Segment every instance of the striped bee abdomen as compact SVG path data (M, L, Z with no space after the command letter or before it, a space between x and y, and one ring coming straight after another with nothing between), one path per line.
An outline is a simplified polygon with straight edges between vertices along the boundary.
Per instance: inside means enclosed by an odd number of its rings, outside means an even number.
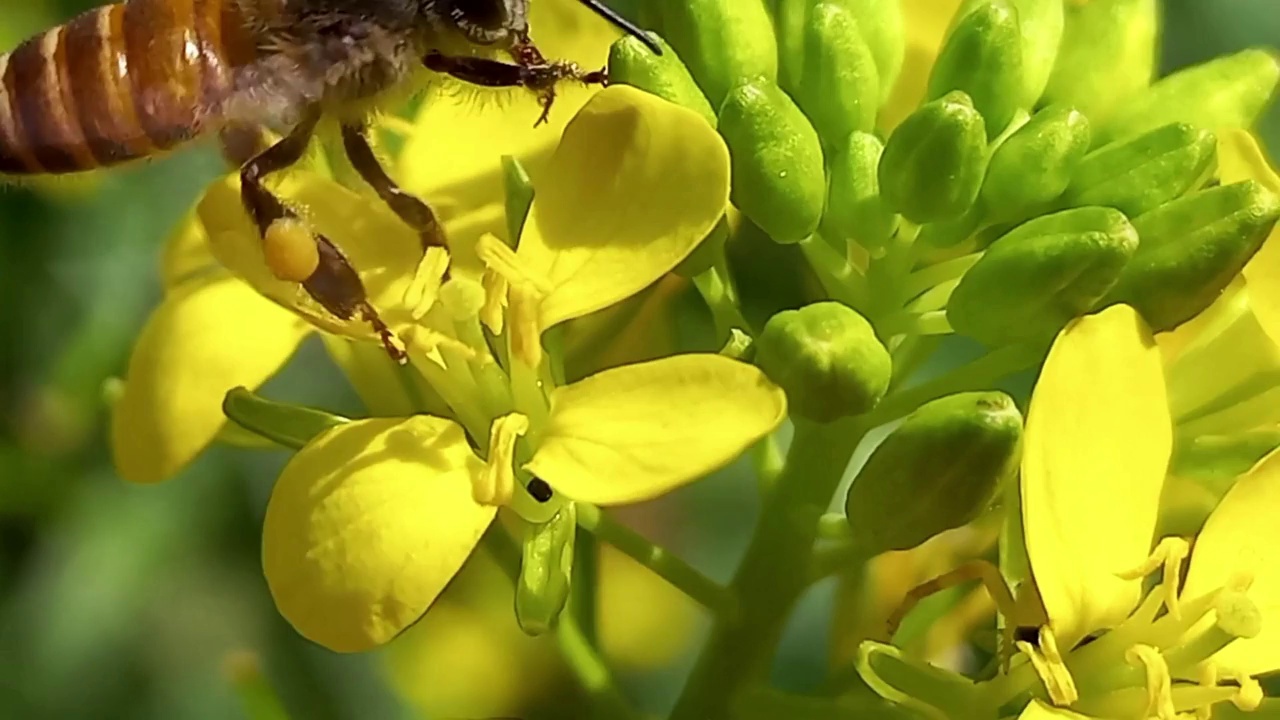
M66 173L108 166L162 152L217 126L220 101L229 94L235 69L251 62L256 54L254 41L248 36L236 0L133 0L88 11L67 23L28 40L0 59L0 174Z

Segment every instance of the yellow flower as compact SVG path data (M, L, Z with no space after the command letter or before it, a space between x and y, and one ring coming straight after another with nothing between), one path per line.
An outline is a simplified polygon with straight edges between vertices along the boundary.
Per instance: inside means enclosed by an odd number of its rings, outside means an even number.
M895 127L913 111L924 98L930 73L953 17L961 4L961 0L902 0L906 32L904 62L899 78L879 116L879 126L886 131Z
M1068 325L1054 344L1035 389L1029 413L1021 485L1022 525L1031 573L1047 618L1036 643L1017 643L1029 662L995 683L1006 691L1031 672L1039 677L1051 702L1095 717L1173 720L1175 713L1205 710L1220 701L1246 708L1257 705L1262 693L1252 676L1280 668L1280 655L1258 631L1280 621L1280 567L1264 553L1277 543L1274 515L1280 511L1280 456L1267 461L1237 483L1216 508L1197 539L1185 586L1180 583L1182 563L1190 551L1186 540L1168 537L1153 545L1157 514L1172 443L1171 420L1164 389L1160 352L1140 317L1128 306L1116 306ZM1160 584L1144 597L1144 577L1163 568Z
M115 409L111 431L114 461L122 477L137 482L156 482L172 477L214 440L225 424L220 405L225 392L237 386L256 388L280 370L312 328L288 310L305 306L295 287L282 287L264 276L256 233L250 232L231 178L213 186L201 204L203 225L193 215L179 227L167 249L164 271L166 294L136 342L127 372L125 390ZM511 93L501 107L482 107L474 95L455 93L430 98L414 123L415 131L397 160L405 188L427 199L441 216L456 247L463 248L485 231L503 234L501 156L513 155L537 169L549 156L569 118L595 93L587 88L568 88L561 95L548 126L532 129L540 110L536 100L524 93ZM287 198L306 208L310 220L334 239L362 271L362 280L385 293L374 297L375 303L406 284L420 256L408 230L386 211L331 182L301 171L282 188ZM532 5L531 25L541 48L550 56L568 58L589 67L602 65L617 31L572 0L542 0ZM389 362L375 360L330 335L326 344L359 385L390 378ZM302 314L327 330L354 331L354 326L339 327L313 307ZM220 268L210 253L210 240L219 245L217 256L232 272Z

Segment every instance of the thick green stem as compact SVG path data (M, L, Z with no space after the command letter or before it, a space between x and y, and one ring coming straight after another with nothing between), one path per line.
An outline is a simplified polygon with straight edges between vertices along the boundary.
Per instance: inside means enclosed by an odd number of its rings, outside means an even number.
M791 608L810 582L810 567L800 559L808 557L818 533L819 522L868 426L853 418L823 425L798 418L786 465L766 502L764 513L730 588L739 600L738 613L717 620L707 644L671 716L671 720L719 720L729 717L736 696L767 678L773 653Z

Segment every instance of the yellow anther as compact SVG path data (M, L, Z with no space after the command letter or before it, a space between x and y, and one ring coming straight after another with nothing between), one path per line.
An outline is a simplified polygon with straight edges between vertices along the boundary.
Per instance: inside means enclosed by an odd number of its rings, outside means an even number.
M1176 720L1177 716L1172 694L1172 681L1167 663L1157 649L1148 645L1138 645L1131 646L1124 656L1131 665L1140 665L1145 669L1146 679L1147 707L1144 717L1162 720Z
M487 268L504 277L511 285L528 284L536 288L539 294L544 296L550 294L553 288L549 285L546 279L532 272L524 266L514 250L492 234L486 234L477 241L476 248L477 255Z
M509 282L501 275L487 268L482 277L482 284L485 294L485 302L480 314L481 322L495 335L499 335L503 332L505 318L504 312L508 302Z
M419 262L412 279L406 289L403 300L414 320L421 320L432 308L438 296L444 276L450 261L448 251L439 247L430 247Z
M517 440L528 431L528 417L515 413L496 418L491 424L490 429L489 457L485 467L478 475L473 485L473 499L478 503L484 505L504 505L510 502L515 490L514 458Z
M1052 703L1060 707L1066 707L1074 704L1080 697L1074 681L1060 654L1054 634L1048 627L1042 627L1039 633L1038 646L1025 641L1017 641L1014 646L1026 656L1045 688Z
M319 251L315 237L303 222L295 218L281 218L271 223L264 234L262 246L266 265L275 277L286 282L301 283L310 278L320 264Z
M1163 596L1164 603L1174 620L1181 618L1181 611L1178 595L1180 583L1182 564L1189 553L1189 544L1183 538L1167 537L1160 541L1150 556L1144 563L1129 571L1117 573L1118 578L1129 580L1136 580L1144 578L1159 569L1163 568L1160 591Z
M1239 691L1230 699L1234 706L1242 711L1251 712L1257 709L1264 699L1264 692L1257 680L1243 673L1233 670L1230 674L1239 684Z
M529 284L521 283L511 286L509 293L509 318L510 348L514 361L522 362L527 368L537 368L541 365L542 353L541 336L542 330L539 317L541 296Z

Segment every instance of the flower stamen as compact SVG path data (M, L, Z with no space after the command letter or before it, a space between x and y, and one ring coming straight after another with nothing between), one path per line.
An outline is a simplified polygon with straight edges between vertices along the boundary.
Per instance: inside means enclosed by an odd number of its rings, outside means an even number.
M1189 553L1189 545L1185 539L1174 537L1166 537L1159 542L1148 559L1137 567L1125 572L1117 573L1118 578L1129 580L1137 580L1145 577L1163 567L1160 591L1163 595L1163 601L1170 614L1175 620L1180 619L1181 615L1178 593L1180 585L1182 564Z
M414 275L405 292L403 300L405 307L409 308L411 317L416 321L420 321L434 305L437 299L450 262L449 253L444 247L429 247L416 267Z
M1168 666L1163 657L1154 647L1139 644L1133 646L1125 653L1126 660L1132 665L1140 665L1145 669L1146 679L1147 705L1144 716L1161 720L1176 720L1177 715L1172 696L1172 681Z
M1026 656L1045 687L1053 704L1060 707L1070 706L1079 699L1079 694L1072 676L1064 662L1056 642L1056 638L1051 628L1043 627L1039 631L1038 646L1026 641L1015 642L1015 647Z
M529 424L527 416L513 413L495 419L490 427L489 457L485 467L477 476L473 486L473 499L478 503L486 505L504 505L510 502L515 492L515 484L514 459L517 440L527 432Z

